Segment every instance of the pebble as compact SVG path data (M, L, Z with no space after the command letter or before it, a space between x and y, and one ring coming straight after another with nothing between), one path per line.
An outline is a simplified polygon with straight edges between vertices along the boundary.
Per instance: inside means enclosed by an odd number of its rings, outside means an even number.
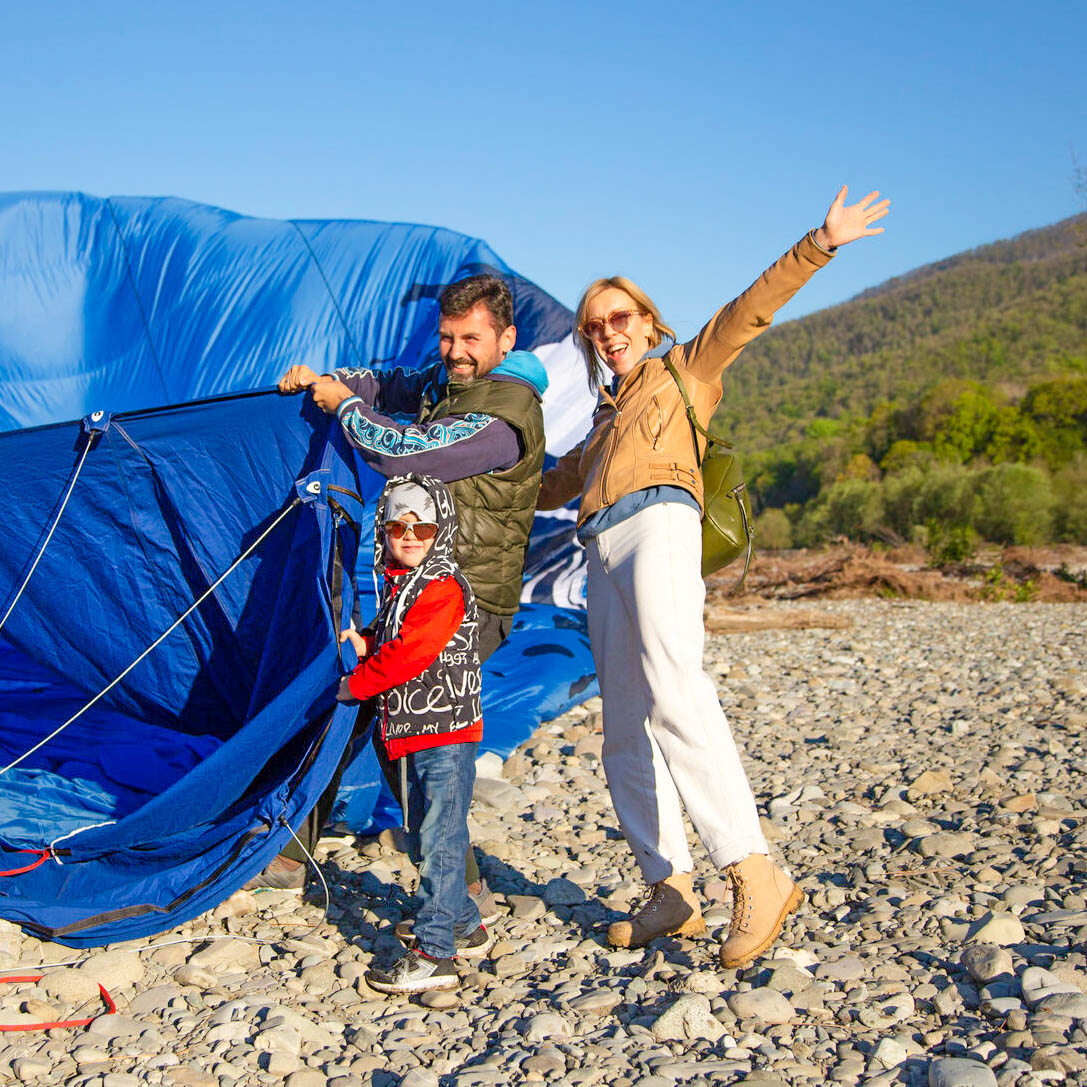
M645 889L609 802L602 766L599 699L544 724L507 759L482 755L470 830L499 909L491 960L462 963L460 990L390 998L367 988L364 972L401 952L392 927L410 913L417 876L398 830L319 850L333 900L327 921L318 895L243 894L157 938L84 952L40 942L0 921L0 968L18 975L55 962L42 981L0 992L0 1023L95 1015L103 1009L95 976L116 989L119 1010L83 1032L9 1034L0 1038L0 1070L27 1083L69 1082L77 1087L256 1087L497 1087L522 1082L570 1087L699 1087L731 1083L804 1085L999 1084L1004 1087L1087 1080L1087 754L1087 693L1080 663L1087 655L1086 606L841 600L819 605L851 626L708 636L705 660L742 747L763 827L776 857L799 879L809 897L768 953L745 970L722 970L715 956L731 916L730 885L694 841L695 881L711 931L708 937L656 940L650 948L610 949L601 935L609 922L640 904Z

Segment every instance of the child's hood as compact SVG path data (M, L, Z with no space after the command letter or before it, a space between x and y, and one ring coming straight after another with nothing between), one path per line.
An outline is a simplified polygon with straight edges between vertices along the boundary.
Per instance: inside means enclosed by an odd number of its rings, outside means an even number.
M447 486L435 478L414 473L405 473L388 479L379 499L375 516L374 553L375 568L380 570L385 568L384 536L380 529L387 519L385 514L390 491L395 487L405 483L414 483L430 495L437 513L438 530L432 547L417 570L421 570L442 560L453 561L453 553L458 525L452 496Z

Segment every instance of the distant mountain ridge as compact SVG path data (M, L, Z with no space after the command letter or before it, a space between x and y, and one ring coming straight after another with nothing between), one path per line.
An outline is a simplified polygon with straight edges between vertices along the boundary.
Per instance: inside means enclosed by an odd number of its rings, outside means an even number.
M963 378L999 386L1014 399L1033 380L1074 372L1087 374L1087 215L1080 215L946 258L894 278L842 304L773 328L751 345L725 375L723 400L713 427L743 449L758 450L803 437L817 419L867 416L880 401L909 402L945 378Z

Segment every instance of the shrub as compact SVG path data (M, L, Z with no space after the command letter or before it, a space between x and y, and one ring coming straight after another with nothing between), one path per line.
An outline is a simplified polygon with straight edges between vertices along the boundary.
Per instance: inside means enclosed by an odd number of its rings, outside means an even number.
M1054 512L1054 534L1059 539L1087 545L1087 456L1081 454L1053 477L1053 490L1055 499Z
M779 509L768 509L756 518L755 525L755 540L758 547L772 550L788 548L792 546L792 538L793 534L791 522L783 510Z
M832 484L822 492L817 500L809 505L797 527L796 540L803 545L819 544L832 537L842 535L857 540L869 538L878 532L883 518L881 484L862 480L846 480Z
M949 525L932 519L925 526L926 532L925 545L930 565L936 567L972 561L976 555L977 545L976 533L967 525Z
M1044 469L1025 464L1005 463L981 471L977 476L975 526L984 537L994 542L1025 545L1043 543L1051 539L1054 504L1054 496L1050 477Z

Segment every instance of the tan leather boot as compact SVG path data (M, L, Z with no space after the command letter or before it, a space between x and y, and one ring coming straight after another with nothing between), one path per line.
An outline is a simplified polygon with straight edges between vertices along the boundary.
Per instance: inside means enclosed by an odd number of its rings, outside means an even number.
M690 936L704 933L706 928L698 901L694 896L691 873L678 873L652 885L648 898L640 910L628 919L616 922L609 926L607 937L613 947L640 947L657 937L671 935Z
M728 867L725 872L733 888L733 915L729 934L720 951L721 966L729 968L747 964L768 948L780 933L786 917L800 906L804 896L800 888L764 854L752 854L743 860Z

